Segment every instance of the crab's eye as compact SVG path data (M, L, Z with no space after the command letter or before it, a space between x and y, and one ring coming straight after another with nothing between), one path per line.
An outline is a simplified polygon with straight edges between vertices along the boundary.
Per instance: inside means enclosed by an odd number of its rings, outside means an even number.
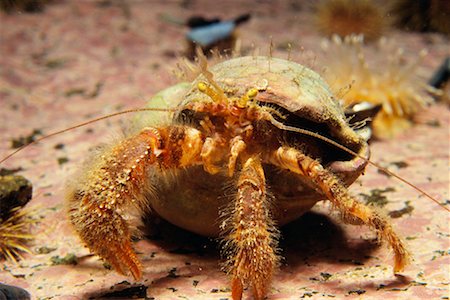
M255 88L250 89L247 93L247 97L250 99L254 98L258 94L258 90Z
M258 91L256 88L252 88L248 90L241 98L237 100L237 105L242 108L243 108L247 105L248 101L254 98L255 98L258 93Z
M205 82L201 81L197 85L198 90L202 93L206 95L210 98L215 102L220 103L226 103L227 99L223 93L219 88L214 85L211 88L211 85L210 85Z
M206 92L207 88L207 84L204 82L200 82L197 84L197 88L198 88L200 92Z

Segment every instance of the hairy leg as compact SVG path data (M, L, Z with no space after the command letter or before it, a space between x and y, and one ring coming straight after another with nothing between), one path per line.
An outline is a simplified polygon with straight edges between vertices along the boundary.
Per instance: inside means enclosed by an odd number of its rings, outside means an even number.
M91 250L110 263L119 272L123 274L130 272L136 280L142 277L141 265L132 247L128 218L133 209L139 209L146 205L143 195L149 185L147 181L150 167L155 164L163 168L178 168L199 162L200 154L204 140L199 131L188 127L174 126L160 129L148 128L105 151L93 161L84 174L69 190L66 197L69 207L70 218L81 238Z
M410 256L402 241L397 235L388 221L377 213L367 206L359 202L349 194L347 190L333 173L326 169L316 160L304 154L299 150L287 147L281 147L269 155L267 159L270 163L307 177L313 182L341 213L345 220L360 220L375 230L380 238L380 239L388 242L394 252L394 273L402 271L404 267L409 261Z
M241 299L244 286L248 284L252 287L254 298L258 300L263 299L270 284L272 275L278 261L276 250L277 243L276 238L278 232L273 225L270 215L269 205L266 195L265 179L262 166L258 157L253 157L244 162L237 184L238 190L236 199L227 223L229 233L226 239L225 254L227 257L227 265L228 271L232 278L232 296L233 300Z

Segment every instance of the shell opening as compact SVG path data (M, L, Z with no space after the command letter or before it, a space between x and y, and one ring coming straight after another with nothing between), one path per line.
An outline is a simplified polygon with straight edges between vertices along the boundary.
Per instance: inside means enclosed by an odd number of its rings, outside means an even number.
M284 125L308 131L334 141L338 143L352 151L364 156L365 144L362 139L355 139L356 134L351 137L345 135L345 132L339 125L322 121L313 120L311 114L305 112L303 113L298 112L293 113L273 103L269 106L277 113L272 115L274 119L280 122ZM282 143L301 149L313 158L318 159L326 166L337 161L350 161L359 159L355 155L338 148L328 142L317 137L287 130L283 130L282 135ZM260 105L267 105L267 103L260 103Z

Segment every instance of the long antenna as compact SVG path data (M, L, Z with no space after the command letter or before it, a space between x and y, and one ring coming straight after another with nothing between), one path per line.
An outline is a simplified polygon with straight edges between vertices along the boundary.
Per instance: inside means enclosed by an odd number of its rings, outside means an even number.
M137 112L151 111L166 112L173 112L177 109L155 108L137 108L135 109L130 109L114 113L100 117L78 124L59 131L53 132L49 134L39 138L27 144L23 145L12 152L5 157L0 160L0 164L24 149L43 140L47 139L56 135L58 135L68 131L82 127L105 119L125 114Z

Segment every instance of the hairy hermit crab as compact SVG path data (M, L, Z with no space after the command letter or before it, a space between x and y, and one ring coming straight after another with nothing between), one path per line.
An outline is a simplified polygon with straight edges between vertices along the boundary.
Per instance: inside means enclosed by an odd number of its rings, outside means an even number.
M218 64L208 69L204 62L201 73L179 98L178 108L169 124L152 124L114 145L105 148L89 162L89 166L70 187L67 196L70 218L81 238L90 249L107 261L120 273L131 273L136 280L142 277L141 265L131 243L130 215L143 214L149 210L176 225L202 235L222 237L228 275L231 277L232 299L241 299L244 287L249 286L256 300L264 298L279 260L277 254L278 227L299 217L318 201L328 199L348 223L369 225L393 250L395 259L394 272L400 271L408 261L408 253L388 221L348 194L346 188L364 171L369 155L367 142L351 129L347 123L341 107L319 75L307 68L293 62L274 58L258 56L234 58ZM233 182L234 197L222 197L224 182Z

